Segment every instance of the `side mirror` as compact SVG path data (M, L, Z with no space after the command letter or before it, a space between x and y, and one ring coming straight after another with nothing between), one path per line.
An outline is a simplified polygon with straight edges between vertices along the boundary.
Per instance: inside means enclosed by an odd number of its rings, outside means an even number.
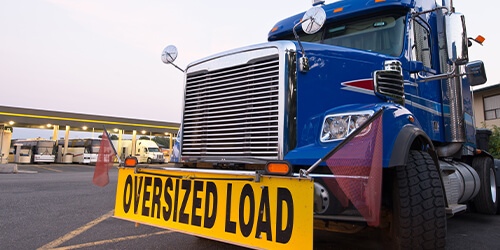
M178 53L177 48L173 45L168 45L163 51L161 55L161 57L162 61L166 64L170 64L174 62L176 59L178 55Z
M410 70L409 68L410 73L417 73L423 71L423 63L419 61L410 61Z
M466 32L464 15L457 13L450 13L444 16L447 49L448 55L448 59L458 65L465 65L468 61L468 40Z
M480 85L486 83L487 79L485 71L484 64L482 61L475 61L467 63L465 67L469 83L472 86Z
M309 59L305 56L305 52L299 37L296 32L296 28L301 24L303 31L307 34L313 34L317 32L322 28L324 23L326 19L326 14L323 8L319 6L315 6L310 9L306 12L301 20L292 29L295 37L300 47L302 52L302 56L299 60L299 69L301 72L305 72L309 71Z
M324 23L325 23L326 17L326 13L322 7L317 6L310 9L305 13L303 17L302 28L306 34L313 34L317 32L322 28Z
M177 48L173 45L168 45L163 51L161 55L161 60L166 64L170 64L177 68L179 70L183 72L185 72L185 71L173 63L177 57L178 56L178 52Z

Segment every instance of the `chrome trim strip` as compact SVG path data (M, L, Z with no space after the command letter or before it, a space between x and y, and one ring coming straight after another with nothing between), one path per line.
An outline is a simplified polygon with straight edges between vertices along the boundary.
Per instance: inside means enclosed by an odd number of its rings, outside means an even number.
M214 116L210 117L215 119L218 118L224 118L237 117L242 115L240 114L230 114L228 115L222 115ZM248 112L244 114L260 114L263 112L259 111L257 112ZM193 120L199 120L199 118L185 118L186 121Z
M370 177L366 176L356 176L342 175L324 174L316 174L312 173L307 176L309 176L313 178L338 178L355 179L367 179ZM294 173L293 177L300 177L300 173Z
M228 171L226 170L205 169L184 168L168 168L170 167L152 168L151 167L141 168L139 166L139 169L144 170L162 170L175 171L189 173L197 173L218 174L223 174L238 175L255 176L257 172L253 171L243 171L231 170L228 174Z
M415 102L409 101L410 100L405 100L405 104L407 104L419 109L429 112L436 115L441 116L442 114L442 113L433 109L422 105Z
M245 94L241 95L233 96L233 98L238 97L250 96L250 98L253 94L251 93L249 94ZM205 102L203 99L202 101L186 102L190 104L195 103L201 103ZM228 99L224 97L222 98L216 98L212 100L223 100ZM272 92L278 92L276 91L269 91Z
M351 216L333 215L314 215L314 219L323 219L330 220L349 221L353 221L362 222L366 222L366 219L363 217L359 216Z
M213 128L224 127L227 125L223 124L217 124L213 125L206 124L199 126L187 126L192 129L193 128ZM248 125L251 124L257 124L268 123L264 121L252 121L254 122L249 122L233 123L234 126ZM268 117L272 117L274 116L270 116ZM196 124L195 122L194 124Z
M205 123L218 123L231 121L242 120L240 119L226 119L222 120L212 121L208 121ZM278 115L270 115L268 116L260 116L263 118L276 118L276 122L277 120ZM190 124L192 123L186 122L186 124Z
M270 160L275 160L275 157L258 157L260 158L253 157L249 157L231 156L229 155L222 158L223 157L209 156L192 156L186 155L188 156L183 156L182 159L185 163L194 163L198 162L213 163L224 163L247 164L265 164Z
M240 103L242 101L253 100L252 99L253 98L247 98L243 99L240 99L231 101L219 102L208 104L202 104L205 106L214 106L218 107L218 106L223 104ZM263 99L268 99L268 97L257 97L253 99L254 100ZM278 100L274 100L272 101L276 101ZM193 103L195 102L190 102Z
M226 78L221 80L213 81L212 81L208 84L201 80L195 81L190 81L189 84L192 85L188 87L188 91L201 87L214 84L227 82ZM225 86L239 84L237 83L247 82L246 78L248 77L244 76L240 76L238 77L232 78L232 80L237 80L237 81L219 85L216 86ZM279 71L275 70L271 70L266 72L260 73L256 73L253 75L258 77L251 80L257 80L268 79L265 77L261 77L259 76L265 75L269 73L276 73ZM216 79L221 77L212 77L211 80ZM224 78L229 77L231 77L231 75L225 75ZM272 66L266 68L275 68L274 65ZM261 68L257 71L261 71L265 68ZM202 82L202 84L196 84L196 82ZM235 74L236 76L239 74Z
M251 137L254 139L264 139L271 138L275 139L279 137L277 136L264 136L260 137ZM220 139L216 138L206 138L205 141L220 141ZM186 137L185 141L187 142L188 141L193 141L192 139L188 139ZM235 139L241 139L246 137L235 137Z
M265 109L267 110L270 108L274 108L278 106L276 105L268 105L266 106L260 106L249 108L231 109L230 112L244 111L255 110ZM228 113L227 109L222 111L218 111L206 112L203 114L211 114L209 115L217 114L221 114ZM185 116L196 116L196 114L185 114ZM267 112L265 111L264 111L262 112ZM237 114L236 116L238 116Z
M255 86L264 85L274 82L272 81L261 81L251 84L249 84L247 83L247 86ZM234 82L227 84L223 84L216 86L218 87L222 87L229 86L242 83L245 83L249 81L240 81L238 82ZM234 89L238 89L241 87L239 86L233 86L235 87L231 87L223 88L226 90ZM220 92L220 90L216 90L209 90L205 91L205 93L216 92ZM264 78L254 78L253 77L252 82L255 82L255 80L267 79L267 77L262 77ZM197 89L193 90L187 90L190 92L195 92L192 94L188 94L188 96L194 95L198 92L194 91ZM215 87L213 87L205 87L205 89L211 89ZM272 73L277 72L275 71L273 72L269 72L267 73Z

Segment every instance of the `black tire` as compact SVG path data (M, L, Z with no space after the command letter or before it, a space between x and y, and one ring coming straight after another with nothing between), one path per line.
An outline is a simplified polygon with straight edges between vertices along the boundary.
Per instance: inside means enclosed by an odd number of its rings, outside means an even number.
M152 159L150 158L148 158L147 161L148 164L152 164Z
M500 214L500 206L498 205L498 201L500 198L500 193L498 192L499 190L497 186L497 214Z
M447 227L444 196L441 181L434 162L429 154L426 152L411 150L409 153L406 166L397 167L394 180L392 218L392 222L390 231L392 232L391 247L394 249L444 249L446 241L446 233Z
M480 156L474 158L472 162L472 167L475 169L479 176L480 182L480 189L478 194L473 200L475 210L479 213L492 215L497 213L498 203L496 185L496 177L494 165L492 158L485 156Z

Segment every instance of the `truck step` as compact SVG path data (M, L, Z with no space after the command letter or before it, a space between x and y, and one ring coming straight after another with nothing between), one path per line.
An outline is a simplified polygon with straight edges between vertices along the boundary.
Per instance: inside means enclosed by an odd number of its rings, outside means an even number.
M457 213L466 211L467 207L466 205L462 204L450 204L446 209L446 214L451 215L457 214Z

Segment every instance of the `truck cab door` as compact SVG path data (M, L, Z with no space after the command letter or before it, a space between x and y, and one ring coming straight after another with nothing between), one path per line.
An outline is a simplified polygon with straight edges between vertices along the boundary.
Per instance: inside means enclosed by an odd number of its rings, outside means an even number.
M437 40L437 36L433 31L427 21L419 17L410 20L409 31L409 45L411 61L417 61L422 63L423 67L421 71L411 73L409 83L405 83L405 105L415 116L424 130L432 140L442 140L442 133L440 133L443 128L442 111L441 104L442 100L440 80L436 80L424 82L419 82L418 73L424 76L431 76L439 74L439 57Z

